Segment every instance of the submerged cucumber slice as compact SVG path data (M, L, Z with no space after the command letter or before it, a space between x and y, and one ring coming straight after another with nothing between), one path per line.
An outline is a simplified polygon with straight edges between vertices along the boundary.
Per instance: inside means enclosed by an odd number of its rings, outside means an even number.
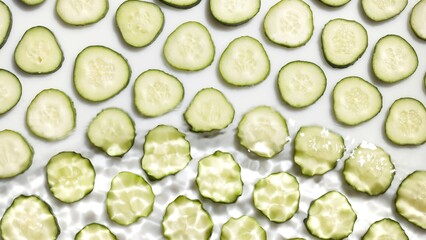
M312 235L321 239L343 239L349 236L352 232L357 216L347 198L339 192L335 191L330 191L313 201L308 210L308 216L305 220L305 224L308 230Z
M259 11L261 6L261 0L236 0L232 1L226 0L209 0L209 8L212 15L217 21L223 24L228 25L237 25L242 24L248 21L254 17Z
M86 100L96 102L104 101L111 98L123 90L127 86L130 79L131 69L126 59L119 53L105 46L98 46L88 46L79 53L75 61L73 79L74 85L79 95Z
M398 145L418 145L422 144L426 142L426 109L424 105L419 101L413 98L407 98L401 98L395 101L391 106L388 112L385 122L385 132L388 139L394 143Z
M409 240L409 239L404 230L399 223L389 218L385 218L380 220L379 220L370 225L369 229L367 231L363 236L361 240L375 240L379 239L394 240Z
M0 179L13 177L18 175L24 172L31 166L33 158L34 152L32 147L23 136L19 133L12 130L5 129L5 130L0 131Z
M88 1L62 0L57 0L55 8L57 14L62 21L68 24L78 26L86 25L95 23L99 21L104 18L108 11L109 5L108 0L92 0Z
M333 169L336 165L338 160L342 158L345 150L344 138L338 134L328 129L318 126L304 126L299 129L294 141L294 162L300 167L302 174L309 176L321 175Z
M181 195L167 205L162 222L163 234L165 238L170 240L177 239L187 239L206 240L210 238L213 228L213 223L211 218L207 211L203 207L202 203L198 200L193 200L186 197L186 196Z
M328 6L333 7L340 7L348 3L349 2L351 1L349 0L320 0L320 1ZM371 0L373 1L375 0Z
M338 18L329 21L324 27L321 34L322 51L326 60L332 67L341 68L347 67L353 64L362 56L366 49L368 44L368 37L366 29L361 24L356 21Z
M144 154L141 160L141 164L142 168L150 178L157 180L161 179L169 175L175 174L185 168L192 158L190 152L190 143L185 138L185 134L182 133L177 129L171 126L165 125L159 125L148 132L145 138L144 149Z
M187 9L195 6L201 2L201 0L158 0L161 1L163 3L173 7L183 9Z
M209 66L213 62L215 54L215 47L209 31L205 26L198 22L193 21L189 21L178 26L168 37L163 48L163 54L168 64L177 69L188 71L199 71Z
M243 183L241 177L241 168L230 153L218 151L201 159L198 163L198 171L196 179L196 184L201 195L215 202L224 203L232 203L236 201L239 196L241 196L243 189Z
M136 134L135 124L129 115L124 111L118 108L107 108L99 112L89 125L87 132L87 136L90 142L95 146L101 149L110 156L122 156L130 150L133 145Z
M281 172L279 173L273 173L266 177L261 179L255 184L253 192L253 200L255 207L265 215L271 222L284 222L293 217L299 208L300 194L298 180L292 175L285 172Z
M138 112L147 117L155 117L163 115L171 111L179 105L184 96L184 88L181 82L175 77L160 70L151 69L144 72L137 77L134 83L134 103Z
M0 69L0 115L5 113L12 109L19 101L21 99L22 91L22 86L18 78L12 73L4 69Z
M280 95L284 102L295 108L302 108L314 104L323 94L326 88L327 80L323 70L317 65L311 62L303 61L294 61L283 66L279 72L277 82Z
M46 89L39 92L31 102L26 112L26 124L31 132L38 137L50 141L60 140L65 138L75 129L76 115L76 111L72 101L67 94L57 89Z
M378 79L384 82L391 83L397 82L406 79L414 73L418 66L418 58L415 49L403 38L397 35L386 35L378 40L375 46L371 62L373 72Z
M290 140L286 121L281 114L274 109L268 106L258 106L245 113L238 126L237 131L237 136L241 145L245 147L250 152L252 152L262 157L269 158L273 157L283 150L285 144Z
M117 10L115 16L115 21L122 38L129 45L135 47L144 47L150 44L155 40L162 30L164 25L164 15L160 7L153 3L136 0L130 0L122 3Z
M399 214L410 222L414 224L423 229L426 229L426 204L425 200L426 184L426 171L417 170L408 175L401 183L398 188L396 195L395 204L396 210Z
M94 168L89 159L85 158L81 154L73 152L60 152L51 158L46 166L47 182L50 190L55 198L65 203L72 203L80 200L90 193L94 189L95 177L96 174Z
M2 239L7 240L23 239L28 240L53 239L57 239L60 233L60 229L56 218L52 212L51 208L47 203L37 196L33 195L29 196L21 195L14 199L11 205L6 210L0 222L0 230Z
M424 20L424 16L426 16L426 0L421 0L413 7L410 16L410 26L415 35L419 38L423 40L426 40L426 21Z
M234 117L235 111L232 105L224 95L222 92L214 88L205 88L197 92L197 93L185 111L184 116L185 120L190 126L192 131L199 132L206 132L216 130L221 130L227 127L232 122Z
M0 50L7 40L11 30L13 21L12 14L8 6L2 1L0 1L0 48Z
M139 218L148 216L152 212L154 203L155 197L150 184L142 177L133 173L124 171L117 174L112 180L110 189L107 194L106 202L107 212L110 219L120 225L127 226L137 221Z
M271 7L266 14L264 19L263 26L265 34L269 40L270 40L274 43L287 47L293 48L305 45L310 39L313 33L314 28L312 11L309 5L302 0L282 0Z
M335 86L333 90L333 111L336 118L340 123L353 126L367 121L375 117L382 109L382 95L376 86L357 76L350 76L352 77L347 77L339 81Z
M95 223L90 223L81 229L76 235L74 239L75 240L117 240L117 238L109 229L109 228L101 224Z
M235 86L249 86L258 84L266 79L270 71L270 63L269 58L262 44L255 38L248 36L243 36L233 40L226 48L222 54L219 61L219 71L222 78L226 82Z
M361 0L362 9L367 17L374 21L384 21L394 17L400 14L405 8L408 2L408 0L397 0L399 1L391 0Z
M395 173L395 167L392 162L390 155L385 152L382 148L378 147L371 143L363 142L357 147L349 157L345 160L344 164L343 175L346 182L357 191L364 192L370 195L378 195L384 193L390 186L393 180Z
M64 59L62 50L53 32L44 26L36 26L27 30L24 34L16 47L14 54L14 59L17 66L24 72L32 74L45 74L53 72L60 68Z
M246 239L255 240L266 240L267 236L266 232L259 224L255 218L248 216L242 216L238 218L230 218L227 222L222 225L221 231L220 240L248 240Z

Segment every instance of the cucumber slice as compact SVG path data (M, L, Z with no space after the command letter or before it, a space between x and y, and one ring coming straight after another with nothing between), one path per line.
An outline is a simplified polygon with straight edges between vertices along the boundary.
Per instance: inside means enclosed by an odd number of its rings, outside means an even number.
M2 1L0 1L0 48L0 50L7 40L11 30L13 21L12 14L8 6Z
M349 0L320 0L322 3L328 6L333 7L340 7L348 3L349 2L351 1Z
M163 234L165 238L170 240L177 239L189 239L206 240L210 238L213 228L213 222L208 212L203 207L202 203L198 200L193 200L186 197L186 196L181 195L167 205L162 222Z
M74 239L75 240L117 240L117 237L111 232L109 228L101 224L97 223L90 223L81 229L76 235Z
M349 236L352 232L357 216L347 198L339 192L335 191L330 191L313 201L308 210L308 216L305 220L305 224L307 229L312 235L321 239L343 239Z
M216 152L201 159L198 163L198 171L196 179L196 184L201 195L215 202L222 203L232 203L236 201L239 196L241 196L243 189L243 183L241 177L241 169L237 162L233 158L232 154L226 152L216 151Z
M273 157L283 150L284 146L290 139L286 121L284 117L276 110L268 106L258 106L245 113L239 123L237 130L237 136L242 146L248 149L248 151L256 154L261 157L267 158L271 158Z
M375 46L371 62L374 75L380 80L384 82L391 83L397 82L406 79L414 73L418 66L418 58L415 49L403 38L397 35L390 34L379 39Z
M151 69L144 72L137 77L134 83L134 104L139 113L147 117L157 117L165 114L176 108L181 102L184 96L184 87L180 81L175 77L163 71L154 69Z
M122 3L117 10L115 16L115 21L121 36L125 43L133 47L137 47L138 48L147 46L153 42L162 31L164 24L164 15L160 7L153 3L136 0L130 0Z
M417 170L408 175L401 183L398 188L396 195L395 206L398 213L407 220L417 226L423 229L426 229L426 204L425 200L426 184L426 171Z
M289 219L293 217L298 210L299 206L300 197L299 184L296 178L291 174L284 172L280 172L271 174L268 176L259 180L254 186L253 195L254 206L267 217L270 221L279 223L288 221Z
M410 26L415 35L419 38L423 40L426 40L426 20L425 22L424 17L426 14L426 0L421 0L412 8L410 16Z
M375 117L382 109L382 95L376 86L357 76L350 76L339 81L335 86L333 90L333 111L337 121L344 124L352 126L365 122Z
M119 53L105 46L98 46L88 46L79 53L75 61L73 79L75 88L81 97L88 101L97 102L104 101L111 98L122 91L127 86L130 79L131 69L126 59Z
M117 108L107 108L99 112L89 125L87 131L87 137L92 144L104 151L107 155L119 157L122 156L130 150L134 143L136 132L135 125L132 119L124 110Z
M74 152L60 152L51 158L46 166L47 183L51 192L55 198L65 203L72 203L80 200L93 191L95 180L95 170L89 159L85 158L81 154Z
M20 0L21 2L27 5L32 6L38 5L46 1L44 0Z
M399 223L389 218L385 218L380 220L379 220L370 225L370 226L366 233L363 235L362 240L375 240L379 239L398 240L409 240L409 239L404 230Z
M57 220L52 211L50 205L37 196L33 195L29 196L21 195L14 199L11 205L6 210L0 222L0 230L2 239L6 240L23 239L29 240L52 239L57 239L60 233L60 229Z
M187 108L184 113L184 117L186 121L190 126L192 131L199 132L205 132L217 130L221 130L225 128L232 123L234 117L235 111L232 105L225 96L222 92L214 88L205 88L197 92L197 93Z
M5 113L12 109L19 101L21 99L22 91L22 86L17 76L7 70L3 69L0 69L0 115Z
M327 85L327 79L322 69L314 63L305 61L293 61L283 66L279 72L277 80L278 88L281 97L283 101L292 107L297 108L301 108L309 106L315 103L323 94Z
M344 139L338 134L328 129L318 126L305 126L300 128L296 135L294 142L294 162L300 167L302 174L307 176L322 175L336 167L337 161L341 159L343 156L345 149Z
M54 72L60 68L64 59L63 52L53 32L44 26L36 26L27 30L23 35L14 52L14 60L17 66L23 71L30 74L46 74Z
M388 139L394 143L398 145L418 145L422 144L426 142L426 109L424 105L419 101L413 98L400 98L393 103L390 108L387 116L385 122L385 132Z
M266 232L259 224L255 218L248 216L242 216L238 218L230 218L227 222L223 224L221 231L220 240L248 240L246 239L255 240L266 240L267 236Z
M135 222L142 217L146 217L152 212L154 203L155 197L150 184L142 177L133 173L124 171L117 174L112 180L110 189L107 194L106 202L107 212L110 219L120 225L127 226Z
M201 2L201 0L159 0L163 3L172 7L182 9L187 9L191 8L195 6Z
M400 0L396 1L392 0L361 0L361 4L363 11L368 18L374 21L378 22L387 20L392 18L400 14L405 8L408 2L408 0Z
M214 59L215 53L215 47L209 31L205 26L198 22L190 21L180 25L168 36L163 48L163 52L165 59L169 65L179 70L190 71L198 71L210 66Z
M231 25L233 26L245 23L252 19L252 18L256 16L260 9L261 5L261 0L237 0L233 1L225 0L209 0L209 8L212 15L217 21L223 24L227 25Z
M326 60L332 67L339 68L345 68L355 63L362 56L366 49L368 44L368 35L366 30L361 24L356 21L338 18L329 21L324 27L321 34L322 51Z
M141 160L141 164L142 168L151 179L158 180L170 175L177 173L186 167L192 158L190 152L190 143L185 138L185 134L182 133L177 129L171 126L163 125L159 125L148 132L145 139L144 148L144 154Z
M88 1L62 0L57 0L55 8L57 14L61 20L67 24L76 26L80 26L87 25L95 23L99 21L105 17L108 11L109 5L108 0L92 0Z
M249 86L258 84L266 79L270 72L270 63L269 58L262 44L255 38L248 36L243 36L232 40L222 54L219 61L219 71L223 80L228 83L235 86Z
M31 166L33 158L34 152L32 147L23 136L19 133L12 130L7 129L0 131L0 179L14 177L24 172Z
M364 192L370 195L378 195L384 193L390 186L394 178L395 172L395 167L392 162L390 155L386 153L383 149L371 143L362 142L345 161L344 164L343 175L345 180L351 187L360 192Z
M68 95L60 90L56 89L45 89L38 93L31 102L26 112L26 124L30 131L36 136L45 140L52 141L60 140L65 138L75 129L76 115L76 111L72 101Z
M303 46L310 40L314 30L313 15L310 6L302 0L282 0L271 7L265 15L263 25L264 32L268 39L274 43L287 47L292 48Z

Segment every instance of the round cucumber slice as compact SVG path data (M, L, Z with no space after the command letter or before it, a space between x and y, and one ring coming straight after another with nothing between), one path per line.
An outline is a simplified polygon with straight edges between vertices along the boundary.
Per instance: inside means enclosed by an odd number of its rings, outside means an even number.
M12 14L8 6L2 1L0 1L0 22L3 24L0 24L0 50L2 47L6 42L10 33L12 27L13 17L12 19Z
M14 54L14 59L17 66L23 71L30 74L46 74L54 72L60 68L64 59L62 50L53 32L44 26L36 26L27 30L22 37L15 49Z
M191 8L195 6L201 2L201 0L158 0L165 4L175 8L183 9L187 9Z
M39 92L31 102L26 112L26 124L30 131L36 136L45 140L52 141L60 140L65 138L75 129L76 115L76 111L72 101L67 94L57 89L46 89Z
M296 178L291 174L284 172L274 173L266 177L261 179L255 184L253 192L253 200L255 207L267 217L271 222L285 222L292 218L298 210L299 206L300 197L299 184Z
M176 108L181 102L184 96L184 88L181 82L175 77L160 70L151 69L144 72L137 77L134 83L134 103L139 113L147 117L157 117L165 114Z
M391 106L388 112L385 122L385 132L388 139L394 143L398 145L418 145L422 144L426 142L426 108L421 102L416 99L406 97L408 98L401 98L395 101Z
M222 54L219 61L219 71L223 80L228 83L235 86L249 86L258 84L266 79L270 72L270 63L269 58L262 44L255 38L248 36L242 36L231 41Z
M426 171L421 171L417 170L408 175L401 183L398 188L396 195L395 206L398 213L407 220L412 223L423 229L426 229L426 204L425 200L426 184Z
M164 24L164 15L160 7L153 3L136 0L130 0L122 3L117 10L115 16L115 21L122 38L128 45L139 48L147 46L153 42L162 31Z
M238 25L247 22L255 16L259 12L261 5L261 0L237 0L233 1L225 0L209 0L209 8L212 15L217 21L223 24L228 25Z
M0 131L0 179L6 178L10 178L18 175L24 172L31 166L33 158L34 152L32 147L23 136L19 133L12 130L7 129Z
M354 126L367 121L375 117L382 109L382 95L376 86L357 76L350 76L339 81L335 86L333 90L333 111L337 121L346 125Z
M290 140L286 120L281 114L274 109L268 106L258 106L245 113L238 126L237 131L237 136L241 145L245 147L250 152L252 152L261 157L267 158L271 158L273 157L283 150L285 144Z
M363 236L361 240L369 240L386 239L405 240L409 240L409 239L404 230L398 222L389 218L385 218L380 220L379 220L370 225L369 229L367 231Z
M198 92L192 100L190 104L185 111L184 116L185 120L190 126L192 131L199 132L205 132L217 130L221 130L225 128L232 123L234 117L235 111L232 105L225 96L222 92L214 88L204 88Z
M383 0L379 1L373 0L361 0L361 3L363 11L368 18L374 21L378 22L387 20L392 18L400 14L405 8L408 2L408 0L400 0L396 1L392 0Z
M242 216L238 218L230 218L227 222L223 224L221 231L220 240L230 240L228 239L237 240L245 240L249 239L254 240L266 240L267 236L266 232L259 224L255 218L248 216Z
M320 0L322 3L328 6L333 7L340 7L348 3L349 2L351 1L349 0Z
M87 136L90 142L95 146L101 149L110 156L122 156L130 150L133 145L136 134L134 123L130 116L124 110L117 108L107 108L99 112L89 125L87 132Z
M46 172L48 185L51 192L55 198L65 203L72 203L80 200L90 193L94 189L95 177L96 174L94 168L89 159L85 158L81 154L73 152L60 152L51 158L46 166Z
M122 91L127 86L130 79L131 69L126 59L119 53L107 47L103 46L92 45L85 48L80 52L75 60L73 82L74 80L74 85L79 95L86 100L94 102L100 102L111 98Z
M410 16L410 26L415 35L419 38L423 40L426 40L426 21L424 20L424 16L426 16L426 0L422 0L418 2L417 2L415 6L412 9Z
M196 179L196 184L201 195L215 202L224 203L232 203L236 201L239 196L241 196L243 189L243 183L241 177L241 168L230 153L218 151L201 159L198 163L198 171Z
M142 217L146 217L152 212L154 203L155 197L150 184L142 177L133 173L124 171L117 174L112 180L110 189L107 194L106 205L109 218L114 222L124 226L127 226L132 224Z
M117 240L117 237L111 232L109 228L101 224L95 223L90 223L81 229L76 235L74 239L75 240Z
M303 46L310 40L314 30L313 15L310 6L302 0L282 0L271 7L266 14L263 23L264 32L268 39L274 43L287 47L292 48Z
M40 4L46 1L44 0L20 0L21 2L29 6L35 6Z
M57 14L61 20L67 24L76 26L80 26L87 25L95 23L99 21L105 17L108 11L109 5L108 0L94 0L86 1L64 0L57 0L55 8Z
M169 65L179 70L190 71L199 71L209 66L213 62L215 54L215 47L210 34L207 28L199 22L189 21L178 26L168 37L163 48L163 52L165 59Z
M371 62L373 72L378 79L387 83L394 83L406 79L414 73L418 66L418 58L415 49L403 38L397 35L391 35L387 35L379 39L375 46Z
M9 111L18 103L21 98L22 94L22 86L19 79L18 80L17 76L10 72L4 69L0 69L0 115L5 113Z
M368 37L366 29L359 23L357 21L338 18L329 21L324 27L321 34L322 51L326 60L332 67L339 68L345 68L353 64L362 56L366 49L368 44Z
M297 108L301 108L309 106L315 103L323 94L326 88L327 83L327 79L322 69L317 65L311 62L303 61L293 61L283 66L279 72L277 80L278 88L280 95L284 102L285 102L292 107Z

